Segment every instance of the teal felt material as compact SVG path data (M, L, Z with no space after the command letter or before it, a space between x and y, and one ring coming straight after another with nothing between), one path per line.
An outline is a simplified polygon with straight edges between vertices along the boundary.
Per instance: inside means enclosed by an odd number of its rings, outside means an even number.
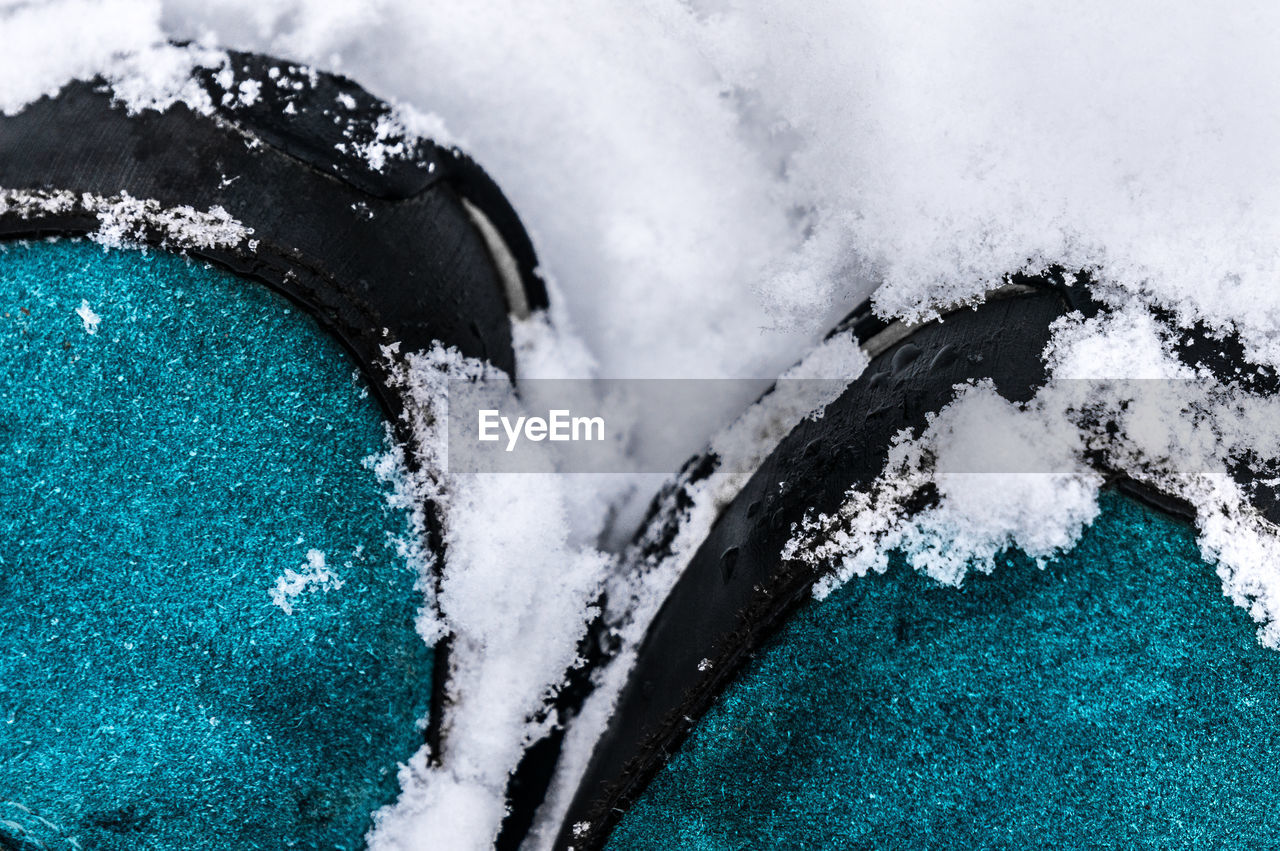
M0 848L187 849L361 848L375 809L397 798L396 768L423 743L419 722L429 711L432 653L413 627L421 599L416 572L395 549L410 528L364 460L386 450L383 418L344 350L297 308L260 285L167 253L110 250L86 241L6 244L0 252Z
M990 576L970 576L960 589L939 586L896 562L886 574L853 580L824 601L806 604L730 688L623 819L609 845L614 851L813 848L1272 848L1280 833L1280 653L1260 646L1248 614L1225 599L1213 568L1201 561L1191 528L1124 497L1107 492L1100 516L1075 549L1042 570L1016 553Z

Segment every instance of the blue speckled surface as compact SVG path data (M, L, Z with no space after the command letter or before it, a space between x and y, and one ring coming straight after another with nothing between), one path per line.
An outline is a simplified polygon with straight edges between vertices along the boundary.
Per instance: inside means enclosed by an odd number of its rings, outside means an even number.
M1280 839L1280 655L1260 646L1247 614L1225 599L1212 567L1200 562L1191 529L1116 494L1105 494L1102 514L1075 550L1042 572L1019 556L990 576L972 576L960 590L938 586L897 564L885 575L852 581L825 601L807 605L714 707L616 830L609 846L617 851L652 849L1152 847L1272 848Z
M416 723L429 709L431 651L414 632L415 574L395 553L391 538L407 533L406 519L387 509L382 487L361 461L384 448L382 419L345 353L305 315L263 287L167 254L104 249L89 242L6 245L0 255L0 732L0 846L124 849L360 848L373 809L396 798L395 768L422 743ZM300 572L314 548L344 587L305 591L292 600L292 616L273 603L269 592L288 568ZM75 312L84 300L102 320L92 336Z

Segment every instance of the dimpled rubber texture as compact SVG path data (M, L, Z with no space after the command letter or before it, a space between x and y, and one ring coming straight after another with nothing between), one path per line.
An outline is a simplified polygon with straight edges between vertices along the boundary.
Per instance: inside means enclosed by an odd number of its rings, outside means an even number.
M396 767L422 743L417 723L429 710L432 653L414 629L417 575L394 548L409 528L363 460L385 449L383 419L342 349L306 316L264 287L170 254L105 249L91 242L63 241L0 246L0 783L0 848L248 849L361 847L374 810L397 797ZM101 317L93 334L83 319Z
M1102 513L1074 550L1042 570L1017 553L991 576L971 575L959 589L937 585L897 562L886 574L852 580L826 600L804 606L725 693L624 817L608 843L615 851L803 848L1268 847L1280 832L1280 796L1274 769L1280 733L1280 655L1258 644L1248 615L1224 598L1214 570L1200 560L1191 527L1112 491L1104 494Z

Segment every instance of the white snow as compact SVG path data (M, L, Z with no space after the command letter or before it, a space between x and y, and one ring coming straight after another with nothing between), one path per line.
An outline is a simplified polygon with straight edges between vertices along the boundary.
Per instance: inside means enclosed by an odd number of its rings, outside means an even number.
M261 83L256 80L243 80L238 87L235 101L241 106L251 106L259 101L261 90Z
M990 572L1000 552L1013 546L1042 561L1071 546L1097 513L1096 493L1103 479L1081 458L1085 443L1075 429L1062 430L1056 421L1061 412L1032 405L1021 408L1002 399L989 382L965 387L955 401L934 418L918 441L902 434L891 451L883 476L870 491L852 489L835 518L821 515L806 522L781 555L836 567L830 578L819 585L817 594L824 597L835 585L872 570L884 572L889 551L901 551L911 565L940 581L957 585L971 567ZM928 483L937 489L938 505L912 513L905 503Z
M94 312L90 304L87 300L83 299L80 305L75 311L76 315L81 319L85 333L93 336L97 333L101 320L101 316Z
M959 386L956 400L934 416L921 434L901 433L896 440L881 476L868 488L850 488L838 513L806 517L781 554L831 570L815 591L821 597L851 578L886 569L888 552L898 550L912 566L940 581L958 584L969 569L992 570L1001 551L1015 546L1041 561L1071 547L1097 513L1096 495L1103 479L1085 458L1086 451L1100 455L1106 465L1193 505L1202 554L1218 568L1226 593L1258 622L1261 642L1280 649L1280 537L1230 476L1231 465L1245 458L1256 471L1274 470L1280 458L1280 398L1259 396L1183 365L1169 351L1177 330L1165 327L1141 307L1129 304L1086 321L1075 315L1058 321L1045 355L1053 377L1030 402L1018 406L999 397L990 382ZM937 490L937 505L912 513L905 502L928 484Z
M327 567L325 553L315 548L307 550L306 560L300 571L288 567L269 591L269 596L273 604L283 610L286 615L292 615L294 611L293 604L298 597L306 592L340 590L346 583Z
M399 493L422 524L421 506L428 497L440 507L449 559L443 567L439 595L429 601L420 620L425 638L450 635L451 699L444 722L443 753L429 754L425 747L400 772L403 795L398 803L377 813L371 848L413 848L428 840L437 847L469 847L491 841L503 819L506 778L518 761L524 745L546 731L530 719L576 657L576 644L584 630L608 560L603 555L571 538L564 479L553 474L489 475L445 475L449 380L483 381L511 392L505 374L451 350L437 348L390 361L412 402L407 414L415 437L410 447L397 447L380 463L387 476L400 482ZM402 354L394 344L385 351L393 358ZM406 464L405 450L413 453L417 464Z
M428 601L419 627L430 641L446 633L452 637L451 662L455 671L453 702L446 720L445 753L432 755L423 750L401 771L405 793L400 803L379 813L372 847L411 847L415 836L431 836L446 846L466 847L479 831L495 832L502 817L505 780L530 732L528 719L574 657L574 645L584 626L589 599L599 581L603 558L567 542L558 480L548 476L445 476L447 381L461 379L491 382L501 389L507 378L492 368L443 348L428 352L411 354L399 361L399 377L415 401L408 414L416 437L411 447L397 447L379 464L385 476L399 482L399 495L423 524L422 501L431 497L442 509L450 558L444 569L439 596ZM413 452L416 464L406 464L403 451ZM391 345L387 355L399 357L398 347Z
M1069 545L1096 512L1097 475L1081 461L1085 447L1107 452L1110 463L1196 504L1202 549L1218 563L1227 592L1259 620L1264 641L1280 644L1280 545L1222 470L1234 452L1270 452L1268 401L1241 397L1178 370L1166 355L1172 335L1145 308L1150 302L1243 334L1253 356L1280 364L1280 53L1280 7L1267 3L1023 4L1005 0L822 2L792 6L744 0L659 0L603 7L578 0L334 3L321 0L56 0L0 6L0 112L11 113L75 76L104 73L126 110L161 109L179 100L206 113L213 105L188 83L191 64L223 62L217 48L259 49L351 75L397 107L362 155L379 168L404 132L458 142L495 176L533 234L555 303L550 317L535 314L515 326L521 376L752 377L762 382L706 402L707 413L683 426L714 445L721 466L698 486L670 558L624 575L594 545L623 539L657 482L641 477L451 477L421 472L444 458L436 424L448 375L502 382L491 370L446 351L403 353L405 383L418 393L414 446L394 448L375 465L410 507L429 496L442 502L450 555L437 598L429 578L435 566L420 540L400 542L421 570L423 637L454 636L456 677L443 754L420 753L402 770L403 798L379 816L375 848L485 847L502 817L501 789L523 742L540 731L528 718L568 663L601 583L633 643L721 508L799 417L820 414L823 399L780 389L756 406L754 395L813 348L836 319L874 290L879 311L915 320L951 302L979 299L1007 273L1056 263L1095 270L1115 311L1107 318L1061 321L1046 357L1058 380L1024 407L1004 402L986 385L969 386L921 435L903 435L883 476L832 517L809 517L793 550L832 559L833 583L879 566L886 546L900 546L920 569L953 582L1012 544L1043 558ZM221 211L163 211L142 200L5 193L0 205L80 205L99 214L104 244L129 244L144 223L183 241L248 239ZM627 668L629 644L566 740L566 759L538 836L556 817ZM840 337L814 351L796 375L849 381L866 365L863 354ZM1129 440L1104 441L1079 414L1083 390L1096 378L1114 379L1095 405L1130 428ZM934 483L939 503L911 518L901 509L908 488ZM995 424L1013 452L984 460L974 430ZM165 38L197 40L191 51L160 45ZM637 430L669 425L654 411ZM1005 463L998 472L974 472L983 460ZM276 85L304 84L278 72Z
M749 377L762 379L757 388L720 401L713 428L724 425L825 332L832 319L871 288L868 282L817 309L807 295L766 284L802 241L804 224L792 220L792 209L804 206L775 174L776 157L753 144L754 135L705 55L694 16L676 2L616 8L606 14L584 5L456 4L446 9L391 3L358 9L315 4L280 7L238 2L213 9L197 4L168 6L163 18L175 34L276 51L341 71L426 117L409 128L437 136L443 120L453 138L490 172L515 204L536 239L544 267L568 295L564 306L606 377ZM386 61L386 49L414 59L401 65Z
M161 247L174 249L232 247L248 239L253 231L229 215L225 209L216 205L204 212L188 206L164 207L154 199L136 199L126 192L116 196L106 197L90 193L76 193L64 190L20 190L0 188L0 213L14 213L24 218L81 210L95 214L100 227L88 237L107 248L136 247L146 244L145 236L150 233L157 238Z
M223 67L227 61L225 52L196 45L181 48L160 42L144 49L116 56L99 71L110 82L113 100L133 115L146 110L162 111L180 102L198 113L210 114L214 107L211 98L202 86L192 78L191 70L198 66Z
M1268 107L1280 86L1272 48L1280 17L1273 4L1238 4L1224 11L1186 2L1154 6L1088 2L1060 8L1003 2L822 4L794 9L730 0L660 1L597 12L567 1L529 6L500 0L427 7L401 0L376 3L63 0L4 8L0 103L8 112L75 75L115 66L121 55L172 36L273 52L350 73L377 92L446 122L511 195L535 234L544 260L571 298L568 309L606 375L776 375L881 278L881 308L909 312L980 293L1008 271L1052 261L1101 267L1110 281L1241 327L1265 350L1280 313L1280 288L1274 287L1280 121ZM725 423L737 412L726 400Z
M41 96L55 94L69 79L91 76L103 70L121 53L145 48L165 38L157 15L159 6L149 0L53 0L44 4L26 3L0 5L0 98L0 114L14 113Z
M101 227L89 237L107 247L130 247L140 245L147 230L158 231L161 247L186 248L207 248L235 246L246 240L253 231L230 216L223 207L215 205L204 212L185 205L165 209L154 199L136 199L123 192L118 198L105 199L85 194L80 201L85 207L96 211Z

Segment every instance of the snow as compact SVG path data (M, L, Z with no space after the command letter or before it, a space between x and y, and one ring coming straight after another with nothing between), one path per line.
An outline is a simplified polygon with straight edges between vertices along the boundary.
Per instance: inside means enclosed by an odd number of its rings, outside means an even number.
M710 530L721 510L733 500L756 468L803 418L821 418L826 405L838 398L850 381L861 375L869 359L848 332L824 340L800 362L783 373L772 390L746 408L728 427L713 435L708 449L719 461L706 478L694 479L687 469L658 495L657 521L646 526L645 534L628 546L618 560L626 569L612 571L606 584L609 608L608 619L620 643L616 658L597 675L595 689L582 708L576 722L566 730L560 763L547 795L547 800L531 832L529 845L535 848L551 848L579 779L585 771L597 736L603 731L636 657L636 650L663 601ZM675 537L655 555L647 555L667 518L677 521Z
M605 375L777 375L881 278L878 300L883 310L917 313L944 301L977 297L1003 273L1052 261L1099 267L1112 282L1213 319L1241 324L1262 351L1280 313L1275 286L1276 175L1280 122L1266 109L1280 85L1270 50L1280 15L1270 4L1240 4L1225 12L1187 3L1120 8L1101 2L1055 7L963 2L936 9L913 3L827 4L783 14L771 5L720 0L651 2L594 15L568 1L529 7L496 0L438 8L403 2L350 5L315 2L172 3L66 0L5 9L2 107L9 112L68 78L119 65L121 55L169 36L270 51L351 74L375 91L448 125L512 196L537 238L545 263L572 297L568 309Z
M786 187L773 173L772 157L757 150L703 50L690 12L672 1L642 7L617 7L606 15L587 5L454 4L448 10L405 3L341 9L323 3L276 7L255 3L170 5L162 17L176 34L269 50L341 70L376 93L441 118L457 142L487 168L517 207L536 240L544 266L571 296L565 307L606 377L773 377L797 358L860 293L850 294L811 317L812 304L766 288L769 272L801 242L801 227L791 222ZM724 402L720 425L725 424L752 399L752 393ZM400 64L386 61L388 50L414 60ZM791 311L807 315L803 327L791 321Z
M102 0L93 4L75 0L54 1L43 4L12 4L0 7L0 31L4 48L0 53L0 114L14 113L41 96L55 94L69 79L91 76L110 64L115 57L124 52L145 48L164 38L155 3L137 0Z
M147 110L162 111L180 102L197 112L206 115L213 112L214 105L207 91L190 73L197 66L217 67L224 66L228 59L224 51L194 46L184 48L162 43L115 57L101 69L101 73L111 83L112 99L132 115ZM257 96L251 86L241 97Z
M460 380L484 382L511 393L508 377L492 367L443 347L403 356L394 343L386 349L392 371L411 401L406 413L414 438L409 447L395 447L379 465L401 483L397 492L416 513L414 524L426 523L420 506L429 498L440 508L449 560L443 567L438 593L423 609L424 638L450 635L451 699L445 714L442 753L430 754L425 746L400 772L403 794L398 803L377 813L370 848L467 847L492 841L505 814L505 786L526 744L544 733L546 727L530 720L576 657L576 646L593 611L591 607L608 562L605 556L571 539L565 479L549 472L511 476L496 474L450 475L446 474L448 382ZM416 464L407 464L403 452L414 453Z
M806 522L781 555L836 568L815 590L820 598L851 577L887 570L889 551L901 551L912 566L939 581L958 585L970 568L990 572L1004 549L1017 547L1041 562L1070 547L1098 513L1096 497L1103 478L1083 460L1084 440L1074 429L1062 429L1056 419L1060 411L1033 405L1021 408L1001 398L989 382L966 386L955 401L933 419L918 440L902 434L893 446L882 477L870 491L851 489L835 518L821 515ZM911 513L906 503L928 484L936 488L938 505Z
M1280 27L1280 8L1251 2L1223 10L1192 3L1115 3L1031 4L969 0L940 6L916 2L825 4L801 14L779 14L768 4L722 3L708 21L713 54L728 78L750 87L803 142L792 160L791 180L811 184L821 216L815 226L845 253L874 266L885 281L876 298L885 312L916 314L944 302L976 297L1007 272L1058 261L1068 268L1098 267L1109 281L1214 320L1239 323L1261 349L1270 346L1276 329L1276 238L1280 198L1275 192L1280 121L1267 106L1278 94L1272 43Z
M293 602L301 595L306 592L340 590L346 583L327 567L325 553L314 548L307 551L306 560L300 571L289 568L277 579L274 587L269 590L269 596L273 604L283 610L286 615L292 615L294 611Z
M401 771L402 799L379 815L374 848L484 847L501 821L504 777L539 726L529 720L568 663L601 586L622 629L623 649L566 739L566 759L539 827L542 844L609 711L639 635L715 517L784 434L862 370L867 358L844 336L818 344L832 323L872 292L879 312L915 321L950 303L978 300L1008 273L1056 264L1092 270L1113 310L1096 320L1063 319L1045 356L1056 380L1026 406L1010 405L985 384L970 385L919 435L902 435L883 476L831 517L812 516L797 530L792 551L832 566L832 585L880 567L886 547L900 547L917 567L949 582L994 566L999 550L1016 545L1043 559L1068 546L1095 514L1098 476L1082 459L1085 450L1196 505L1202 550L1218 564L1226 592L1258 620L1263 641L1280 645L1280 544L1224 470L1242 452L1275 457L1269 402L1225 389L1174 364L1167 353L1176 334L1147 309L1154 304L1241 334L1252 357L1280 365L1280 134L1277 6L1082 2L1060 7L1004 1L819 3L795 8L743 0L657 0L602 8L578 0L433 4L158 0L58 0L0 5L0 112L12 113L76 76L106 75L123 109L163 109L179 100L204 113L213 106L188 78L193 64L221 65L220 48L257 49L349 74L396 107L361 154L376 168L397 154L400 136L455 141L478 159L509 195L535 239L554 305L515 324L520 377L748 377L683 424L693 442L710 441L721 462L707 479L686 484L692 500L666 558L620 571L639 557L624 545L661 477L448 476L438 429L447 379L504 382L492 369L445 350L397 353L414 396L414 441L370 462L405 504L441 503L450 556L436 594L433 557L418 539L399 542L419 564L423 639L453 636L455 676L443 754L420 753ZM54 205L95 211L104 245L130 244L142 226L161 229L174 245L233 244L251 235L219 209L166 211L143 199L2 193L0 207ZM798 380L753 403L773 378L800 360L794 379L834 379L816 393ZM938 489L936 506L908 517L905 496L928 482ZM1012 451L993 460L974 435L995 426ZM1129 439L1105 441L1094 425L1109 416L1126 424ZM642 412L635 433L667 426L660 411ZM259 92L241 85L231 96L249 104ZM165 38L196 40L189 50L161 44ZM1082 394L1101 388L1087 418ZM626 398L599 402L628 411Z
M137 199L126 193L109 197L88 193L76 193L64 190L19 190L0 188L0 213L14 213L25 218L51 213L64 213L81 210L95 214L100 226L88 236L106 248L137 247L146 244L145 235L153 233L161 247L178 249L234 247L247 240L254 231L229 215L225 209L216 205L203 212L189 206L163 207L156 199Z
M1229 475L1236 464L1246 463L1265 480L1280 464L1280 399L1254 394L1243 386L1182 364L1171 353L1178 330L1164 325L1146 309L1130 302L1087 321L1074 314L1056 322L1045 355L1052 379L1028 403L1017 405L1000 398L989 381L959 386L956 399L931 419L922 433L903 432L896 438L882 473L869 488L851 487L836 514L808 516L779 555L803 560L830 571L814 592L820 597L857 576L887 569L887 553L898 550L912 566L942 582L958 584L969 570L993 571L1002 551L1013 546L1042 561L1072 546L1095 516L1102 477L1085 457L1096 456L1108 467L1193 505L1202 555L1216 566L1226 594L1259 624L1259 640L1280 649L1280 534L1251 504L1248 491ZM927 485L936 489L936 505L911 513L905 505Z
M82 299L80 306L75 311L76 315L81 319L85 333L89 335L96 335L101 321L101 316L94 312L90 304L87 300Z

